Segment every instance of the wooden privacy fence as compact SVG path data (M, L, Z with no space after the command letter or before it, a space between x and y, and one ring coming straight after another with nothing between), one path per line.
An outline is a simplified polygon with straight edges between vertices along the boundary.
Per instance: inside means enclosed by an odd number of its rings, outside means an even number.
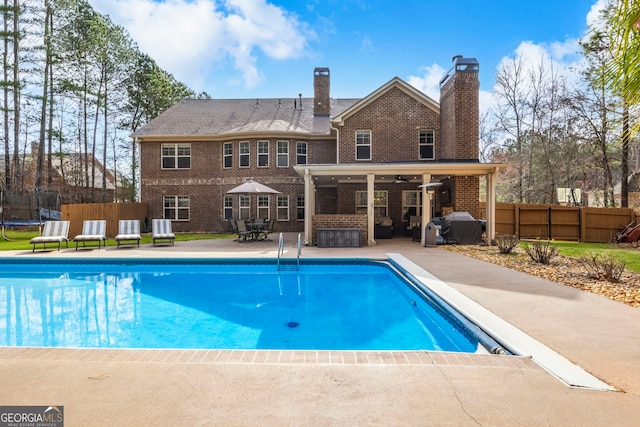
M599 243L613 242L617 233L630 223L636 219L633 209L623 208L607 208L573 207L550 205L509 204L497 203L495 223L496 235L507 234L514 234L523 239L549 239ZM481 218L486 218L486 212L485 203L480 203L480 210Z
M97 203L93 204L64 204L61 208L61 214L62 220L70 221L69 234L69 239L81 233L84 220L106 220L106 230L107 238L112 238L117 235L118 227L118 221L121 219L139 219L141 222L141 231L148 231L144 229L145 222L149 222L148 217L148 205L140 203Z

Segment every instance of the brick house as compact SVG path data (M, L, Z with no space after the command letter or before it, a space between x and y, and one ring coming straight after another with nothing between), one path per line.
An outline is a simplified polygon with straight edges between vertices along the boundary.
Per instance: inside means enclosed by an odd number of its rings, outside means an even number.
M314 69L314 98L185 100L168 109L132 135L140 145L141 201L148 204L151 217L173 218L175 231L222 231L224 218L276 218L276 231L303 231L305 244L315 243L317 227L352 227L361 229L363 244L375 244L377 222L392 220L396 233L408 229L410 216L417 216L425 225L431 217L454 211L466 211L479 218L479 176L485 176L487 185L487 236L494 237L495 177L502 164L480 163L478 159L479 85L477 59L454 57L453 67L441 81L440 104L397 77L361 99L334 99L330 97L330 71L327 67ZM276 190L281 194L226 194L230 190L251 178ZM432 183L439 186L418 186Z

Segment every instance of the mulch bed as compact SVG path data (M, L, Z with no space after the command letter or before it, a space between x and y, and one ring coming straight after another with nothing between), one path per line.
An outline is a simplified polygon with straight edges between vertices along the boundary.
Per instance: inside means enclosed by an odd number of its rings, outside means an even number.
M468 245L444 245L440 248L495 264L585 291L604 296L612 300L624 303L634 307L640 307L640 274L625 270L619 282L615 283L596 279L588 276L587 271L581 263L574 258L561 256L555 256L549 265L544 265L533 262L529 256L522 249L517 249L510 255L500 254L495 246Z

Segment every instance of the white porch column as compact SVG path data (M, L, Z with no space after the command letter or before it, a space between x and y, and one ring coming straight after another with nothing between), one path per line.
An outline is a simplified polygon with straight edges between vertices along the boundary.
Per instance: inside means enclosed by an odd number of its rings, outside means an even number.
M368 230L368 246L377 245L374 237L375 223L375 212L374 208L375 204L374 198L375 174L367 174L367 202Z
M495 223L496 201L496 180L497 170L486 174L486 198L485 202L486 208L486 238L490 240L495 238Z
M311 245L312 233L312 216L315 211L315 195L313 189L313 185L309 169L305 169L304 178L304 187L305 191L304 198L305 207L304 216L304 245Z
M425 247L425 227L428 222L431 221L431 211L432 213L430 194L427 187L422 187L422 209L421 216L422 220L421 225L421 245ZM422 180L422 184L427 184L431 182L431 174L423 174Z

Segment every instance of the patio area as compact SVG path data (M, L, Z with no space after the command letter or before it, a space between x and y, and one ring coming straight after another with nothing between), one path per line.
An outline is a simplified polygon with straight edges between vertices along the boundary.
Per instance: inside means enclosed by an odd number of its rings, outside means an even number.
M397 252L619 391L609 392L570 388L526 357L420 352L217 351L213 350L123 350L0 348L0 374L4 378L0 393L1 405L64 405L66 425L447 425L564 425L635 425L640 402L640 310L601 297L437 248L426 248L406 237L378 241L378 245L358 248L302 248L302 257L380 257ZM230 239L176 243L174 247L145 245L133 247L86 250L77 253L71 249L54 250L33 254L29 251L3 252L4 257L56 258L61 257L277 257L278 239L242 245ZM296 234L285 233L285 257L296 257Z

